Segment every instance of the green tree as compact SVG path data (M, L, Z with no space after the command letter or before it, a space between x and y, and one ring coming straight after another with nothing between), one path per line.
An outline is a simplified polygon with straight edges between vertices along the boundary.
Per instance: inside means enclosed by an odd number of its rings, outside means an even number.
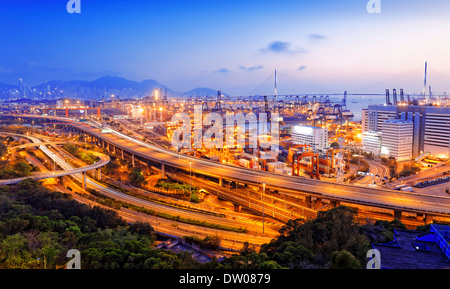
M16 173L16 175L20 177L25 176L29 176L31 175L32 167L25 161L18 161L13 164L13 168Z
M370 246L367 238L359 232L359 228L354 219L356 214L355 210L345 206L340 206L326 211L319 211L316 219L310 220L305 223L301 220L289 220L286 225L280 229L280 236L272 241L268 244L261 247L261 252L266 252L269 256L276 257L282 266L298 267L305 266L327 267L333 252L336 251L346 250L353 254L361 263L366 259L365 255ZM291 257L296 255L306 262L302 264L292 263Z
M198 196L195 192L192 192L191 196L190 197L190 202L196 203L200 203L201 202L199 197Z
M7 152L7 146L2 142L0 142L0 157L3 157Z
M138 187L142 185L145 181L145 179L142 172L139 168L134 168L130 173L128 177L128 181L129 181L131 185Z
M336 251L332 253L331 258L331 268L334 269L361 269L361 263L349 252L345 250L340 250L342 251Z
M330 147L335 149L339 149L340 145L338 144L340 143L334 142L330 144Z

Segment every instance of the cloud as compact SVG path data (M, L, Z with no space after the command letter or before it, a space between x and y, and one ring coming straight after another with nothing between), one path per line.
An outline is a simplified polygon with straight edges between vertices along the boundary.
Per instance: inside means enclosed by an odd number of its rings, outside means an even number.
M308 67L303 65L301 66L296 70L300 71L304 70Z
M231 71L226 68L221 68L217 70L212 73L227 73Z
M288 42L276 41L274 41L267 46L267 48L261 50L264 52L284 53L291 53L289 54L296 53L303 53L307 52L305 49L301 48L292 48L292 44Z
M242 70L251 71L259 70L261 69L265 67L263 65L253 66L248 68L245 66L242 65L238 67Z
M0 75L7 75L12 74L15 72L12 69L3 67L0 67Z
M309 33L308 38L313 39L321 40L322 39L326 39L327 37L323 35L319 34L310 34Z

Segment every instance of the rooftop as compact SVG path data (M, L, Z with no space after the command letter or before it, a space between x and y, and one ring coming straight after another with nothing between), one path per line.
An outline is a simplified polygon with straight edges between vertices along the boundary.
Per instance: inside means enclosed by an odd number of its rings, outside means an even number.
M402 230L395 230L394 241L386 244L373 244L372 247L380 251L381 257L381 268L388 269L439 269L450 268L450 261L443 252L436 242L436 236L434 232L429 232L425 233L421 232Z
M388 119L390 120L385 120L384 123L391 123L406 124L412 124L412 121L405 120L399 119Z

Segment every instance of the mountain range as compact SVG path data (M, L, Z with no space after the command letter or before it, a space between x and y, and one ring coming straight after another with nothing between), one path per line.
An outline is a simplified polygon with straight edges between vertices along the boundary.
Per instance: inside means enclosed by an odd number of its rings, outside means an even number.
M49 81L30 88L40 91L44 91L50 87L51 91L55 88L65 91L63 90L71 91L81 89L86 89L110 91L118 91L118 93L125 90L134 91L141 95L151 95L157 87L163 94L166 89L169 96L188 97L197 97L216 96L218 90L208 88L200 87L184 92L175 91L155 80L150 79L139 82L126 79L126 78L114 76L104 76L92 81L77 80L65 81ZM0 83L0 91L4 91L12 89L18 89L20 86L4 83Z

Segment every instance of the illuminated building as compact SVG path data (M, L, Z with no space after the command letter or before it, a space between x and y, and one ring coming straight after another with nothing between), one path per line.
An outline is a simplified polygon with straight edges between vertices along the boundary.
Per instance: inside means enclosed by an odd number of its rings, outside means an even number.
M394 158L399 161L408 160L412 158L413 130L413 123L405 120L391 119L383 122L381 151L381 154L389 156Z
M382 142L382 137L381 132L371 131L367 131L362 134L363 151L367 152L372 153L377 155L380 154Z
M311 126L300 125L298 126L294 126L292 130L292 140L293 144L305 144L310 145L313 150L317 150L322 149L328 147L328 128L315 127Z
M415 105L369 105L368 109L364 109L362 113L362 126L363 132L368 131L383 131L383 125L385 120L390 119L398 119L410 121L413 125L413 139L412 156L417 157L423 152L427 152L437 157L448 158L448 154L450 150L450 107Z

